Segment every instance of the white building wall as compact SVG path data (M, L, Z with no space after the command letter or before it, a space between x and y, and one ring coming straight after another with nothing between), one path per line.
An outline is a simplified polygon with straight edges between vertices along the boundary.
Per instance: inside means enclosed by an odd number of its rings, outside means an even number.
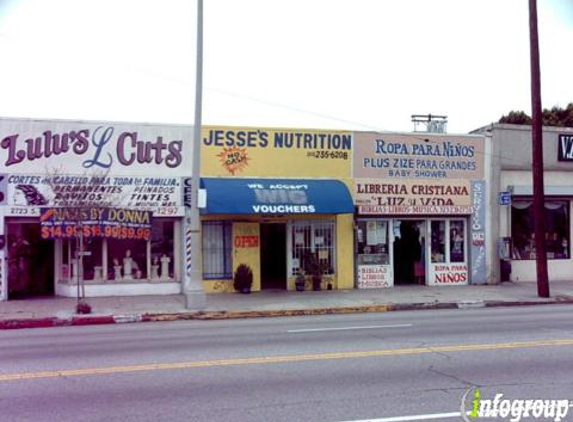
M536 282L536 260L512 260L512 266L511 281L520 282ZM548 260L548 273L550 281L572 281L573 258L568 259ZM532 175L530 171L516 171L503 171L501 175L501 189L511 190L512 187L521 186L532 187ZM546 171L544 174L545 187L573 187L572 173L563 171ZM500 236L511 236L510 217L510 206L501 207L499 215L500 227ZM573 210L573 202L569 202L569 213L570 219L569 238L573 240L573 221L571 221L571 213Z

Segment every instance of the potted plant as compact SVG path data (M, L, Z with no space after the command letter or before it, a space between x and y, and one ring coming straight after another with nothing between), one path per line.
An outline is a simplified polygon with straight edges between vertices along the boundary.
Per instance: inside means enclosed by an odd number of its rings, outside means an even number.
M312 274L312 282L313 290L316 291L320 291L322 288L322 278L323 276L321 268L320 263L316 263L314 267Z
M253 279L253 274L251 268L246 264L240 264L237 268L234 275L234 283L233 285L236 291L243 293L250 293L252 285Z
M298 270L295 282L296 291L304 291L306 282L305 277L304 271L301 269Z
M314 291L319 291L321 290L323 274L325 270L326 265L321 262L317 257L315 253L308 252L305 258L305 272L311 276L312 284Z

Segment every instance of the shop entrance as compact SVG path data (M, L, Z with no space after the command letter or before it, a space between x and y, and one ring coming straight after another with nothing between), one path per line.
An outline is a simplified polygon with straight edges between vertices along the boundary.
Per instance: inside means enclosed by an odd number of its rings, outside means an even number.
M425 230L426 225L424 220L394 220L393 223L394 234L393 251L394 283L399 285L410 284L425 284Z
M430 221L430 236L431 241L430 250L430 256L428 280L428 285L461 285L468 284L469 280L469 276L467 222L466 218L452 218L450 219L434 219Z
M54 295L54 242L49 240L42 240L40 234L40 225L38 221L23 222L7 221L8 261L8 299L14 299Z
M261 266L261 289L275 289L286 290L287 286L287 281L286 277L287 269L286 257L287 253L286 248L286 224L271 223L269 224L261 224L261 244L260 248Z

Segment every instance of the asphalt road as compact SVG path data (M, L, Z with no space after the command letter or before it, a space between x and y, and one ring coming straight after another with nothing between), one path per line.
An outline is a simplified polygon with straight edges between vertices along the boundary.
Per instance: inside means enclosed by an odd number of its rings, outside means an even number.
M562 305L512 308L401 312L374 314L300 317L220 321L198 321L0 331L0 421L14 422L23 421L77 422L92 421L197 421L220 422L268 421L317 422L436 420L459 421L461 399L467 388L479 386L483 397L492 398L495 393L503 393L505 398L573 399L573 306ZM573 407L565 420L573 420Z

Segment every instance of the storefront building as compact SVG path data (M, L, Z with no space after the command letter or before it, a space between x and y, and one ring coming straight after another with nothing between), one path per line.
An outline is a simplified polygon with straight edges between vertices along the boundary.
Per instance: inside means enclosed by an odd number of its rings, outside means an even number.
M423 284L431 286L481 284L488 282L487 240L486 144L483 136L451 135L423 133L402 134L390 133L359 132L354 134L354 156L353 165L354 197L357 210L355 236L357 288L375 288L406 284Z
M203 268L204 287L207 292L233 292L233 273L240 264L247 264L253 270L254 280L252 290L294 290L296 275L309 270L307 263L311 261L320 267L322 289L353 289L353 205L351 191L352 134L348 132L309 130L275 129L252 127L207 127L203 127L201 158L202 187L206 195L206 204L202 210Z
M106 296L152 294L175 294L181 292L182 266L181 233L182 229L184 177L191 174L191 146L192 128L188 126L136 124L107 122L18 119L0 119L0 236L6 244L0 251L0 296L2 300L43 295L76 296L78 278L84 279L85 296Z
M494 278L499 280L524 281L536 281L536 260L533 207L532 156L531 126L493 124L474 131L489 137L492 147L492 174L491 205L493 218L491 228L496 237L497 247L490 250L490 259L497 264L493 266ZM549 280L570 280L573 272L573 261L571 257L571 213L573 209L573 128L543 127L543 158L545 193L545 223Z
M486 186L489 136L467 135L408 134L272 128L203 126L201 144L201 196L203 285L206 292L232 292L234 272L241 263L251 267L254 277L252 290L294 290L297 278L302 274L311 290L310 274L319 271L321 289L375 288L414 283L436 286L492 283L490 243L492 229L487 218L491 193ZM16 119L0 119L0 247L0 300L41 295L76 296L80 279L87 297L180 293L189 250L184 223L191 171L192 126L105 122Z

